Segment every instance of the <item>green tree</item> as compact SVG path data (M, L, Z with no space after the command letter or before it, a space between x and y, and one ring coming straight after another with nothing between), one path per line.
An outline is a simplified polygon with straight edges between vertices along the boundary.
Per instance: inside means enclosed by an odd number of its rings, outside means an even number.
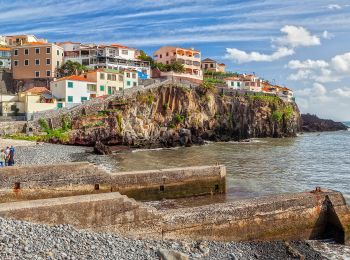
M85 66L77 62L74 62L69 60L61 66L58 70L60 76L64 76L79 75L86 71L88 71L88 68Z

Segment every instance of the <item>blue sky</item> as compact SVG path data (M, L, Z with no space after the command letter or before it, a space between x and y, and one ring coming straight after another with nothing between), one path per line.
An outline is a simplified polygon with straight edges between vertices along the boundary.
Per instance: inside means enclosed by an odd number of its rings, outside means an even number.
M34 34L53 42L70 40L82 42L109 43L119 43L142 49L150 54L161 45L174 45L201 49L203 58L210 57L227 64L227 70L245 73L253 73L278 84L287 86L295 90L298 104L302 112L312 112L324 117L340 120L350 120L350 44L350 2L343 0L286 0L282 1L274 0L208 0L202 1L192 0L164 0L152 1L148 0L128 1L111 0L107 1L78 0L44 1L16 1L0 0L1 11L0 20L0 35L23 34Z

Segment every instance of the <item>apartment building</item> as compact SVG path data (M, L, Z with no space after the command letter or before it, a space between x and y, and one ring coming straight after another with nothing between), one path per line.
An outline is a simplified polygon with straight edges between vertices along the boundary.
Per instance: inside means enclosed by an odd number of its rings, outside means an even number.
M137 58L138 53L136 49L125 46L118 44L103 45L85 44L70 42L58 43L64 50L64 57L65 61L69 60L74 61L91 68L103 68L117 70L136 70L138 73L140 78L149 78L151 70L149 61L143 61Z
M96 95L95 97L114 94L118 92L118 91L122 91L124 87L124 77L122 72L116 70L106 69L96 69L98 70L91 71L84 74L83 77L90 81L95 82L96 82ZM94 97L92 94L91 98Z
M219 63L216 61L209 58L205 58L207 59L202 60L201 67L202 65L202 70L212 72L225 72L225 67L226 67L224 63Z
M96 82L92 81L80 76L73 75L73 76L64 77L50 82L50 89L52 93L53 97L57 98L57 107L60 108L64 106L71 107L82 103L92 98L97 96L97 89Z
M40 39L33 35L15 35L11 36L5 36L5 41L7 46L12 46L10 47L24 45L29 43L42 42L47 43L47 40L45 39Z
M0 69L10 69L11 67L11 49L7 47L1 47L0 45Z
M17 80L36 79L51 79L56 77L57 70L63 63L63 48L57 45L50 43L38 42L29 43L12 48L12 64L13 78Z
M189 49L171 46L164 46L155 51L153 55L155 60L155 61L161 63L166 64L170 64L174 61L179 61L185 67L185 72L183 73L161 72L161 76L169 76L180 77L199 80L203 80L203 75L201 67L201 52L193 49Z
M261 92L262 90L262 80L258 77L254 75L251 75L242 74L232 77L225 78L224 80L229 88L236 89L245 90L255 92Z
M123 71L124 75L124 89L128 89L133 87L137 87L138 85L138 74L136 70L125 70Z

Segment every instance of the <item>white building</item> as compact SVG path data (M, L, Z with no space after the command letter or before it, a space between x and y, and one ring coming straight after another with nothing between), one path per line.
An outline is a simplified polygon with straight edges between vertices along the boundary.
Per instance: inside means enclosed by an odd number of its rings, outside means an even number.
M50 82L50 89L52 93L53 97L57 99L57 107L59 108L64 106L71 107L80 104L89 99L97 95L96 90L96 82L91 81L83 77L74 75L58 79L54 81Z
M69 42L59 43L57 44L64 48L65 61L69 60L74 61L91 68L104 68L116 70L122 70L127 69L136 70L139 78L143 78L144 79L149 78L151 72L150 63L147 61L138 60L136 56L138 52L133 48L117 44L103 45L84 44Z
M226 83L228 87L228 88L233 89L240 89L244 86L245 82L243 81L241 77L237 76L235 77L229 77L224 79L224 80Z

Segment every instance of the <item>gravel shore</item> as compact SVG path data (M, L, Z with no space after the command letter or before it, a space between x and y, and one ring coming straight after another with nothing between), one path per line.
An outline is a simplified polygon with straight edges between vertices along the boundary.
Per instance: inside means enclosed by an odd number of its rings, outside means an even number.
M315 251L308 242L291 242L287 243L282 241L272 242L263 242L231 243L203 241L199 242L156 241L148 240L136 240L105 233L98 233L74 229L74 228L68 225L51 226L35 224L14 220L0 218L0 259L160 259L160 255L167 255L176 254L183 257L182 259L325 259L320 252Z

